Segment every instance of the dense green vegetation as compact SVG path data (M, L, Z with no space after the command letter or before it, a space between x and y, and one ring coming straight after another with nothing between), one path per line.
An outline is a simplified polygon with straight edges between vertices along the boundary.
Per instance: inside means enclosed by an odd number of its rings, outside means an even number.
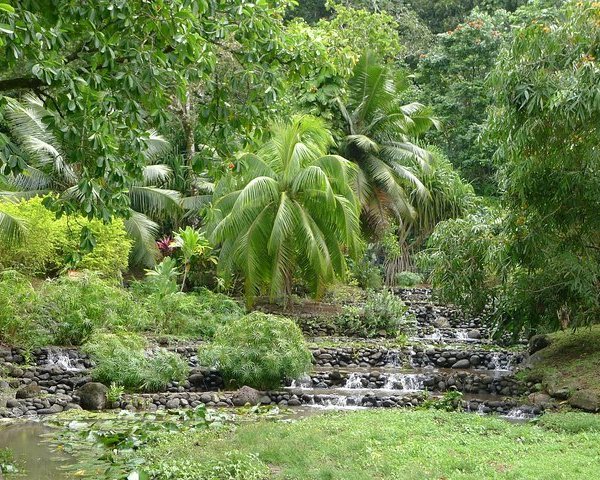
M238 404L215 389L249 386L242 393L283 407L291 397L268 391L306 375L314 363L337 371L317 370L312 389L346 387L339 368L407 364L397 353L454 369L503 371L507 364L520 362L525 337L535 351L515 378L494 377L488 392L509 394L540 409L578 408L600 412L600 129L600 3L589 0L174 0L0 1L0 417L61 410L79 397L62 383L46 388L47 371L61 370L48 345L81 348L88 378L108 386L108 402L124 408ZM593 478L600 469L597 452L600 430L597 418L571 412L547 415L523 426L461 413L465 377L445 378L441 373L412 404L422 402L434 410L361 412L313 417L290 423L263 421L232 426L229 415L199 407L176 413L122 414L122 422L61 425L62 448L92 460L83 473L107 478L240 480L283 479ZM410 315L396 288L431 286L436 299L459 306L469 319L431 315L426 290L412 291ZM391 373L342 372L366 388L388 389ZM505 412L516 404L511 399L495 410L475 400L481 412ZM255 405L247 417L277 416L279 412ZM329 345L346 345L354 358L330 355ZM489 331L510 349L492 353ZM301 393L289 405L324 401ZM436 340L445 334L452 341L444 357ZM9 452L0 451L0 471L12 462ZM302 331L329 337L310 340L311 351ZM407 405L387 399L369 405ZM51 406L48 398L73 393ZM456 343L466 351L449 353Z
M218 366L226 381L233 385L241 386L246 385L262 389L277 388L284 378L296 378L310 370L312 357L307 347L301 330L294 322L286 318L255 312L229 323L218 330L211 344L207 347L201 347L199 354L206 364Z
M124 417L119 421L97 419L89 428L84 425L68 429L55 441L77 456L79 463L73 467L82 473L122 475L135 470L149 474L151 478L260 480L270 478L303 479L363 479L368 470L370 478L401 479L437 479L442 477L467 479L494 478L512 478L567 479L592 477L598 469L597 443L600 438L600 425L597 417L590 414L549 414L537 423L514 425L497 418L437 411L373 411L324 414L293 422L278 422L264 418L257 422L223 427L224 414L208 418L200 411L185 415L175 427L175 416ZM110 465L103 454L107 448L116 449ZM140 448L128 449L132 441ZM64 420L71 423L73 415Z

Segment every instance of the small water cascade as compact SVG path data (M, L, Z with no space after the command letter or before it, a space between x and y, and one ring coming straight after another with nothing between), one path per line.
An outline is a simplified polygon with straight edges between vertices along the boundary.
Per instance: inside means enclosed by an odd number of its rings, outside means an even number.
M401 366L401 363L398 352L393 350L389 350L386 355L385 361L386 365L394 367L398 367Z
M321 399L318 401L316 403L314 397L309 404L310 407L327 410L354 410L366 408L361 406L361 397L336 396L331 398Z
M363 376L358 373L351 373L348 377L345 384L343 388L348 389L353 389L362 388L363 386Z
M461 341L470 341L472 340L469 336L468 332L464 330L457 330L455 333L456 340L457 339Z
M384 390L400 390L410 392L425 390L424 389L423 377L421 375L413 374L390 374L387 379L386 383L383 387Z
M503 417L509 420L516 421L523 421L535 418L536 415L532 412L526 409L522 408L513 408L505 415Z
M46 365L55 365L65 370L70 371L77 371L81 370L81 368L73 364L72 360L66 353L60 352L52 352L52 351L48 353Z

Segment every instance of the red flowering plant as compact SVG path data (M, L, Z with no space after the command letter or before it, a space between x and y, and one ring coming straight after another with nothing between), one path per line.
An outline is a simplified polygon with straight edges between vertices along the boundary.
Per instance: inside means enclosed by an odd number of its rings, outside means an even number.
M157 247L163 256L170 256L173 252L173 238L168 235L156 241L156 243Z

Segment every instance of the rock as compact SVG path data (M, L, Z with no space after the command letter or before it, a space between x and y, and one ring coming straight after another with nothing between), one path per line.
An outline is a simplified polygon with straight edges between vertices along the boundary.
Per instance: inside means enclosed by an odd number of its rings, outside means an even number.
M7 399L6 403L6 407L9 408L15 408L20 407L20 403L18 400L14 399L10 398L12 399Z
M252 405L258 405L262 396L260 392L252 388L247 386L243 386L233 395L232 399L234 406L243 406L247 404Z
M77 404L73 403L67 403L65 407L64 408L65 411L72 410L82 410L81 406Z
M481 360L479 356L477 355L472 355L469 360L470 360L470 362L473 366L477 366L479 365Z
M41 388L36 384L30 384L17 390L16 395L16 399L25 399L38 397L41 393Z
M452 368L455 369L466 369L471 367L470 361L467 359L461 359L463 360L459 360L452 365Z
M479 330L475 329L471 329L467 334L468 338L473 339L481 339L482 337L482 336Z
M40 409L36 412L39 414L51 414L58 413L63 411L63 407L57 404L54 404L48 408Z
M205 384L205 376L201 373L196 373L191 375L190 375L188 379L189 383L195 387L203 387Z
M437 316L433 321L433 325L438 328L450 328L451 326L449 321L446 317L442 316Z
M101 410L105 408L107 403L107 399L106 397L108 389L105 385L97 382L89 382L82 386L78 391L78 395L80 398L80 404L83 409L88 410Z
M549 346L552 342L550 338L546 335L535 335L530 338L529 342L529 346L528 350L531 355Z
M180 399L178 398L171 398L173 399L169 399L166 403L166 408L169 409L176 409L180 407Z
M548 386L548 392L550 396L559 400L566 400L568 399L570 395L570 391L568 387L564 386L560 387L554 386Z
M581 390L574 393L569 400L569 404L572 406L588 412L596 412L600 411L600 397L593 392L585 390Z
M536 406L540 406L544 407L550 403L551 403L552 399L551 399L550 395L543 393L533 393L528 396L530 403Z

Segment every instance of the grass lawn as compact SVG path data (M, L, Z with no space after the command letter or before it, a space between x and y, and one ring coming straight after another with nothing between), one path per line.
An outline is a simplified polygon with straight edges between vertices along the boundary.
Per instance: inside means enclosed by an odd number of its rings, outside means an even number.
M571 392L578 390L588 390L600 396L600 325L596 325L590 328L581 328L575 333L568 331L551 334L552 344L535 354L541 358L531 373L530 377L539 378L548 389L568 388Z
M594 479L600 474L600 416L580 413L549 414L536 424L511 424L499 418L435 411L370 410L317 415L292 423L262 421L238 426L234 430L212 435L190 432L167 435L141 454L152 464L162 463L164 471L181 463L191 467L190 462L200 465L214 464L227 465L234 457L256 465L246 476L244 464L230 469L231 476L217 476L209 478L247 479L358 480L379 479L418 480L549 479Z

